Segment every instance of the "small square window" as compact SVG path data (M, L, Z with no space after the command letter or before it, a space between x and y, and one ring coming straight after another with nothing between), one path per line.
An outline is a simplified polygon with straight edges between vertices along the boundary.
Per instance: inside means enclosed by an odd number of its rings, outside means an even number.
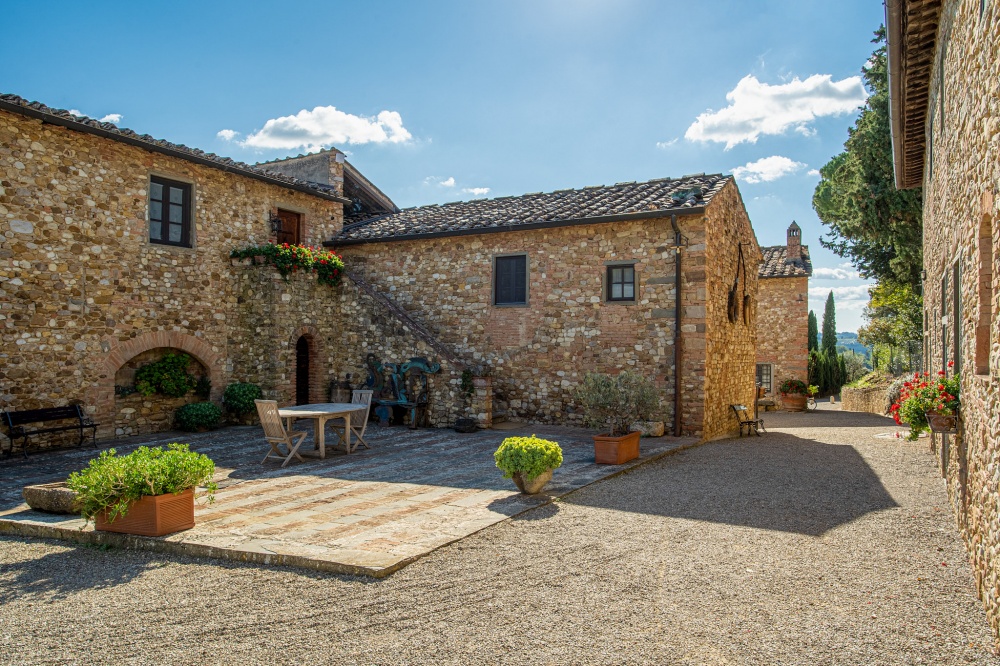
M636 298L635 271L634 265L607 266L607 301L618 302L634 302Z
M495 257L494 270L494 305L527 305L527 255L521 255L507 256Z
M189 184L153 176L150 183L149 194L149 238L151 243L190 247L191 205L191 185Z

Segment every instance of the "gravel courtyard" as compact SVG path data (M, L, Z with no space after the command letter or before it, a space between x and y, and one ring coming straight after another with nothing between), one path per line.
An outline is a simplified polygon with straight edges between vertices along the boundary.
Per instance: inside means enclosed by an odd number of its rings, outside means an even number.
M52 541L0 537L0 662L20 664L108 663L581 664L994 664L992 641L941 480L925 444L874 438L892 429L891 421L871 416L828 411L809 414L767 414L768 436L709 444L673 455L589 487L442 548L383 581L68 545Z

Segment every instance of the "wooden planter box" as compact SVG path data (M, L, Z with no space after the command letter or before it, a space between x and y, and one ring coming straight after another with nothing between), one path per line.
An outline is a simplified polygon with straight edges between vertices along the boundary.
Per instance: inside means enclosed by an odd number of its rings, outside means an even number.
M188 489L180 493L152 496L145 496L132 503L125 514L117 517L113 522L107 522L107 512L102 512L96 516L95 525L97 530L147 536L162 536L194 527L194 489Z
M595 454L595 461L599 464L621 464L639 457L639 445L641 433L637 430L626 435L614 437L610 435L600 435L594 436Z

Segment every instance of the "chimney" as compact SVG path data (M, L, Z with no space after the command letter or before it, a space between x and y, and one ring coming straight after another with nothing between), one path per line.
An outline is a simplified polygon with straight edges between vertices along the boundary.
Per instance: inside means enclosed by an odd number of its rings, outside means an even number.
M802 259L801 244L801 229L794 220L787 230L787 238L786 261L793 262L797 262Z

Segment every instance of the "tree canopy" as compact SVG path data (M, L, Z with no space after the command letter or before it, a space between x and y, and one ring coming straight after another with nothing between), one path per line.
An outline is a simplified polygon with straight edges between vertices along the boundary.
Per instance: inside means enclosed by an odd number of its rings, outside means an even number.
M868 346L882 344L900 347L911 341L922 340L922 298L908 285L900 285L881 282L869 289L870 300L864 311L863 315L867 323L859 329L859 341Z
M880 282L893 282L919 288L922 265L922 197L920 189L898 191L894 183L889 107L886 31L882 25L871 42L878 45L862 72L869 96L845 143L845 150L820 169L821 179L814 192L813 205L819 218L829 229L829 238L820 238L821 244L851 262L865 278L875 278Z

